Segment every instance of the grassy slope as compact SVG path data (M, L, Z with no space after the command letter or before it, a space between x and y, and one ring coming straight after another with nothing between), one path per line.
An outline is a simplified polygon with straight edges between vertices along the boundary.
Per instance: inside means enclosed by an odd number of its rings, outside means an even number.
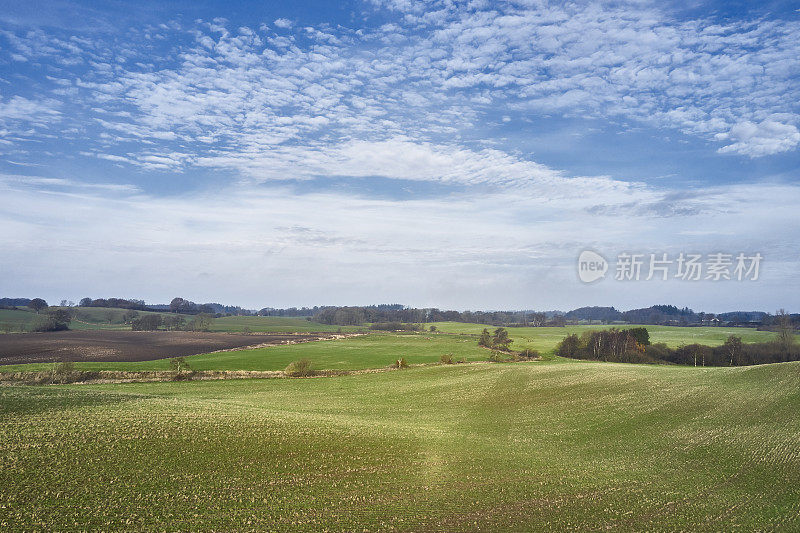
M669 346L675 348L684 343L688 344L695 343L714 345L723 344L728 335L736 335L741 336L744 342L764 342L775 338L775 333L758 331L752 328L696 327L683 327L646 325L652 343L664 342ZM582 326L550 327L535 328L529 327L507 328L515 342L511 345L515 349L532 348L543 352L551 352L556 346L567 334L576 333L580 335L585 331L616 327L620 328L637 327L628 325L616 326L580 325ZM483 328L493 331L496 327L486 325L461 323L456 322L433 323L440 331L452 333L469 334L480 334Z
M580 529L673 530L798 530L800 512L800 363L744 368L694 368L573 362L438 367L334 378L51 387L0 388L0 529L259 529L264 530L333 529L480 530Z
M365 336L329 341L322 341L256 349L214 353L193 356L186 358L194 370L283 370L290 362L303 358L310 358L316 369L360 369L386 367L404 355L410 364L437 362L442 354L451 353L455 359L464 356L470 361L487 359L489 352L477 346L475 339L469 336L372 333ZM169 370L169 360L157 360L128 363L77 363L76 368L90 370ZM52 364L0 365L0 371L46 370L51 368ZM253 336L253 342L258 343L258 336Z
M13 326L12 332L20 332L20 325L27 330L30 324L32 324L36 317L36 313L32 311L3 309L0 309L0 324L9 324ZM2 334L2 329L0 329L0 334Z

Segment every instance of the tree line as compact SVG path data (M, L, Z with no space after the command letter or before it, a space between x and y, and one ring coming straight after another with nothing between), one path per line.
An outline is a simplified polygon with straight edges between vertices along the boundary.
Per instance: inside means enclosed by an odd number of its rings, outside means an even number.
M582 335L572 334L566 336L557 347L555 353L560 356L579 359L629 363L663 363L698 366L739 366L794 361L800 360L800 347L797 343L791 323L785 318L778 322L778 335L775 341L760 343L744 343L739 335L730 335L721 346L709 346L695 343L682 345L674 349L663 343L651 344L646 328L619 329L615 328L599 331L586 331Z

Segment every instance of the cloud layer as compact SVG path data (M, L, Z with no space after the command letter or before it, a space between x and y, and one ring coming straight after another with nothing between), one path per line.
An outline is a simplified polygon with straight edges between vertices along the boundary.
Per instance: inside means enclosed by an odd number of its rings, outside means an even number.
M195 300L222 300L249 306L397 301L446 307L571 307L591 302L633 306L661 301L724 308L779 306L787 294L796 295L796 206L800 200L796 177L759 175L740 182L678 190L635 176L575 175L538 160L520 139L519 123L543 127L557 120L608 124L611 137L645 129L687 137L691 149L715 161L768 161L795 154L800 144L799 22L794 19L684 18L644 2L552 4L534 1L373 1L361 5L363 22L307 24L293 14L241 24L214 18L83 33L17 26L0 27L0 146L3 162L16 169L0 176L3 293L57 295L64 284L81 293L70 297L113 295L162 299L179 294ZM763 282L734 289L723 284L631 286L578 284L573 261L586 247L605 252L762 252L766 258ZM61 163L67 159L87 174L64 175ZM166 195L153 182L176 183ZM137 293L116 294L131 285Z

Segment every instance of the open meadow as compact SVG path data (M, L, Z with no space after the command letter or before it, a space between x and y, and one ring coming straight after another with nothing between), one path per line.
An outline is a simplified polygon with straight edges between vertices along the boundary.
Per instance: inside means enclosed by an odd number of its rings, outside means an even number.
M744 343L765 342L775 339L775 334L767 331L759 331L754 328L732 327L692 327L643 325L649 331L651 343L664 343L673 349L682 344L698 343L713 346L723 344L729 335L741 336ZM551 353L562 339L569 334L582 334L583 332L607 329L614 327L625 329L639 326L630 324L620 325L570 325L562 327L508 327L509 334L514 341L511 347L518 350L527 348L534 349L544 353ZM437 322L428 325L433 325L440 331L448 333L479 335L484 328L494 331L495 326L457 322Z
M800 362L737 368L703 368L579 362L572 361L434 366L373 374L318 378L0 388L0 527L4 530L66 529L231 530L363 529L480 531L569 529L676 530L798 530L800 523Z

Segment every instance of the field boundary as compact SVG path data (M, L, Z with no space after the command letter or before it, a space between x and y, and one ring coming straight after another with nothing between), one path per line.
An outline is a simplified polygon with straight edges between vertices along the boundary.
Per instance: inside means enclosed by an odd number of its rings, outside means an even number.
M412 364L405 368L390 366L378 368L351 370L317 370L307 376L292 376L281 370L268 371L224 370L187 371L180 372L163 370L153 371L115 371L111 370L89 371L76 370L66 375L57 375L50 371L26 372L0 372L0 386L30 386L61 385L142 383L151 382L202 381L249 379L308 379L382 373L425 367L499 364L491 361L470 361L450 364L437 362Z

